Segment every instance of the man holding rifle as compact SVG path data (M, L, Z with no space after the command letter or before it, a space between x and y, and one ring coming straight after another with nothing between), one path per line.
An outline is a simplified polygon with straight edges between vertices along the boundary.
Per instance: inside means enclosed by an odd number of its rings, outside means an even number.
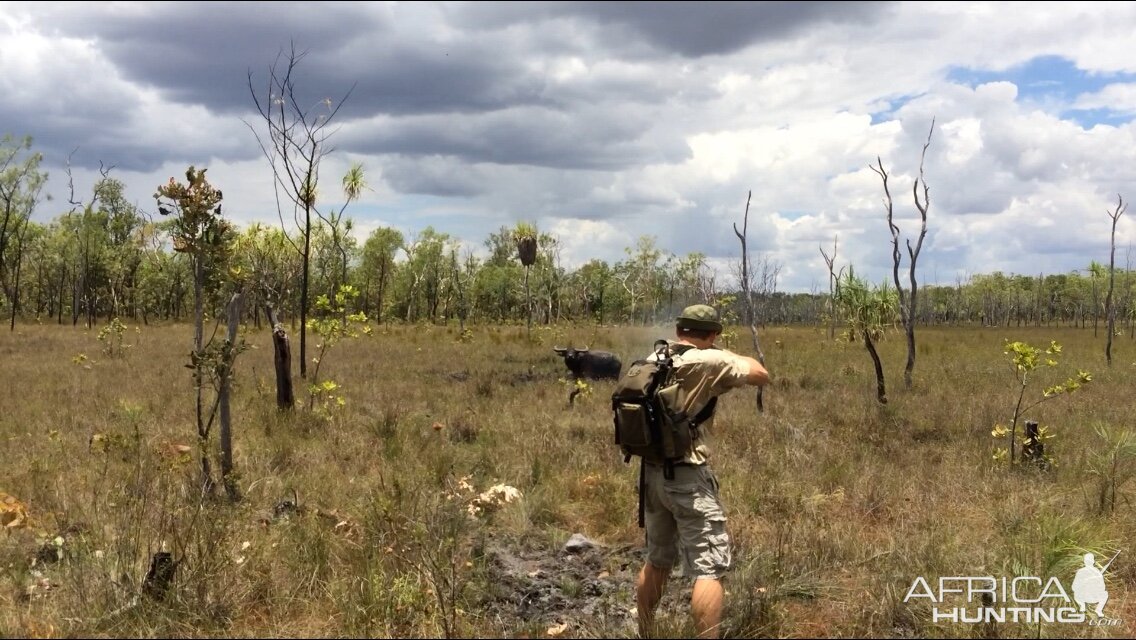
M727 351L713 345L723 328L716 311L708 305L692 305L676 318L676 340L668 344L666 353L671 354L676 393L670 394L678 404L670 409L681 416L694 416L695 444L681 460L665 465L644 457L641 482L643 518L647 543L647 559L638 576L636 599L641 637L649 637L655 612L673 565L681 558L685 576L695 578L691 604L695 626L700 638L718 638L723 602L723 588L720 581L731 565L729 538L725 528L726 517L720 500L718 482L709 465L709 451L704 438L705 428L711 423L714 405L719 395L747 385L760 386L769 383L769 373L756 359Z

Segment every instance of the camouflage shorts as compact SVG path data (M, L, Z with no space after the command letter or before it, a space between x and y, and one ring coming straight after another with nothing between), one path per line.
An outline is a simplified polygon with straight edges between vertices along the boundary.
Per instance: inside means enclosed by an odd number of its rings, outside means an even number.
M708 465L675 466L674 480L665 480L662 466L644 465L644 510L648 561L658 568L671 568L680 555L685 576L697 578L721 578L730 567L731 557L728 536L725 529L726 519L718 494L718 482Z

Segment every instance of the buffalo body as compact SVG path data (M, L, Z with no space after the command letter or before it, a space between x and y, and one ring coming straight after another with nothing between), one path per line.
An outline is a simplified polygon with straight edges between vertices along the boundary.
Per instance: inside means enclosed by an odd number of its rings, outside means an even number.
M587 348L579 349L554 347L554 351L561 357L573 377L579 379L618 379L621 373L622 363L618 356L610 352L604 351L593 351Z

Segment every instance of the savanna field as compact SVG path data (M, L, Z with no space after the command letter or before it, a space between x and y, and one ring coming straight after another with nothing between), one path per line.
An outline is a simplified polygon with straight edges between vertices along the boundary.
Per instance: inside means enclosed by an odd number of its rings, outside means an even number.
M462 337L455 326L378 326L372 335L339 342L322 359L319 378L333 380L344 402L308 406L309 394L295 367L297 408L289 414L277 412L270 332L246 326L241 335L253 347L238 357L232 411L234 461L242 500L202 499L190 368L191 325L128 325L121 354L106 354L96 329L24 324L0 332L0 433L4 446L4 525L0 541L0 637L635 637L633 581L642 560L643 535L636 522L637 465L626 465L612 442L611 382L592 382L569 407L566 370L551 348L571 344L615 351L628 365L670 327L533 327L474 327ZM830 339L820 327L769 327L759 332L772 378L759 416L751 389L724 396L710 437L734 546L734 571L727 577L724 637L1131 637L1136 630L1136 549L1132 549L1136 448L1119 440L1136 414L1136 344L1126 332L1115 339L1113 366L1105 366L1105 333L1088 328L917 328L918 356L912 390L903 388L904 337L891 332L880 343L890 403L877 404L872 363L862 344ZM935 585L941 576L1057 576L1067 590L1086 550L1107 562L1108 624L935 622L927 598L903 601L917 576ZM1027 381L1024 406L1083 369L1093 374L1090 384L1036 405L1025 416L1047 426L1050 467L1010 467L993 456L1004 440L991 436L996 424L1009 424L1020 390L1003 346L1006 339L1063 349ZM660 609L661 631L672 638L690 636L687 580L673 579ZM154 554L163 550L178 564L165 593L146 595L142 586ZM749 331L737 328L729 345L748 354ZM595 545L576 552L564 548L575 533ZM948 595L946 608L964 604Z

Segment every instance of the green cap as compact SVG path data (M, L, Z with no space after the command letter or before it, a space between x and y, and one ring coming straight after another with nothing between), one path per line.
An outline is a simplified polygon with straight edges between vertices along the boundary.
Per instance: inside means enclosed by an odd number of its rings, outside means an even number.
M721 332L723 328L719 320L717 310L707 305L699 304L686 307L676 319L676 324L678 328L683 328L707 331Z

